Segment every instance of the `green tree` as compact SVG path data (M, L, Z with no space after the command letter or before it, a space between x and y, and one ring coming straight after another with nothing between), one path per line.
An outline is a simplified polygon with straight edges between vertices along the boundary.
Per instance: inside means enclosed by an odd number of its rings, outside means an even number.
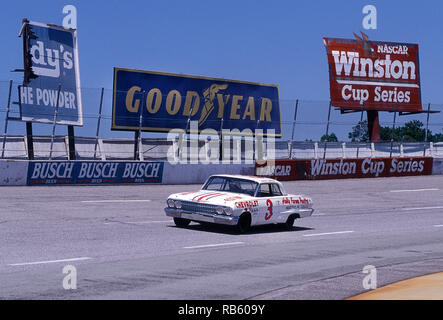
M393 137L394 141L409 142L422 142L425 140L425 136L426 130L422 122L418 120L412 120L401 126L396 126ZM352 142L359 141L365 142L369 141L368 124L366 120L364 121L358 122L358 124L352 128L352 131L348 133L348 137ZM392 126L381 126L380 129L380 135L381 141L390 141L392 137ZM443 141L443 133L432 134L432 131L428 130L428 141L436 142Z
M328 135L326 135L326 134L321 137L320 141L323 142L338 142L338 139L336 135L334 134L336 133L332 133Z
M353 142L357 142L362 141L360 142L365 142L369 141L368 124L367 120L363 120L365 121L359 121L357 125L352 128L352 132L348 132L348 138Z

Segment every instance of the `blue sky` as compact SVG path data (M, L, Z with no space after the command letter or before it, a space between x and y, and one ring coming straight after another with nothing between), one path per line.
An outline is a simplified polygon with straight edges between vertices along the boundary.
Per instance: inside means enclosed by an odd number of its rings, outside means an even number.
M420 70L423 103L443 104L442 86L443 82L443 3L439 1L253 1L246 0L202 1L134 1L25 1L4 3L0 15L0 38L2 42L0 73L0 81L14 80L20 82L23 75L9 71L23 66L21 41L17 36L23 18L46 23L61 24L63 19L62 8L68 4L76 5L78 16L79 53L82 86L89 88L105 87L109 96L113 81L113 67L122 67L206 76L276 84L280 86L280 96L286 106L283 112L283 119L292 119L293 100L300 99L319 102L302 104L298 119L307 123L297 128L296 139L301 140L307 138L318 139L323 134L324 126L308 124L326 120L329 95L328 69L326 55L322 40L323 36L351 38L353 32L365 31L372 40L379 40L418 43L420 47ZM332 120L338 123L330 129L344 139L351 126L359 120L360 115L341 115L335 110ZM364 30L362 26L362 9L367 3L377 7L377 30ZM442 115L431 115L431 130L440 131L443 126ZM96 98L84 102L84 113L92 114L97 112ZM3 110L6 99L6 83L0 83L0 105ZM104 113L111 114L111 97L105 98ZM11 129L24 133L24 124L14 124ZM393 118L391 114L383 114L381 120L387 123ZM410 116L399 118L403 122L415 118ZM80 132L90 135L84 127ZM3 131L3 112L0 127ZM109 134L104 127L102 135ZM425 116L414 117L423 121ZM441 105L432 108L443 110Z

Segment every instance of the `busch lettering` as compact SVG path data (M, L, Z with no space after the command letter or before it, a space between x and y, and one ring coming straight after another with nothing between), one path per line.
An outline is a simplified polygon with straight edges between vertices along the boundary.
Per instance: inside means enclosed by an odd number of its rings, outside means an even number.
M78 177L79 178L87 178L91 179L104 178L115 178L117 173L118 163L82 163Z
M31 179L60 179L71 178L74 165L74 163L63 162L61 163L51 163L46 162L42 163L34 163L34 169L32 174Z
M158 163L126 163L123 175L123 178L149 178L158 177L160 168L160 164Z

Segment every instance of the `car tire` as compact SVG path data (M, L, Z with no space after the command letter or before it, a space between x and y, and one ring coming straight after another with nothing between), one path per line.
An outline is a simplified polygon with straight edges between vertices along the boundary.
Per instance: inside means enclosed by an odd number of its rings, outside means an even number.
M243 213L240 217L237 224L237 231L241 234L243 234L249 232L251 227L251 215L248 213Z
M180 218L173 218L174 222L177 227L187 227L189 225L191 221L186 219Z
M295 219L295 216L294 215L290 215L287 220L284 224L284 228L287 230L291 230L293 227Z

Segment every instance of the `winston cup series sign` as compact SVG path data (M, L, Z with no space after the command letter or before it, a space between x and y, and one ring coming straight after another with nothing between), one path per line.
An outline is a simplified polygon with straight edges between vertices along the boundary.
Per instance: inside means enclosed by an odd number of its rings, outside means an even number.
M56 121L60 124L77 125L83 125L78 55L77 38L77 30L67 29L62 27L34 22L25 22L22 28L22 34L24 38L25 72L25 84L19 87L21 117L22 121L31 121L53 123L56 109L57 111Z
M360 108L390 111L418 111L422 110L419 69L419 49L417 44L371 41L363 34L361 38L357 36L357 40L329 38L324 38L324 43L326 47L329 67L331 104L338 107Z
M399 157L397 158L370 158L348 159L309 159L287 160L275 160L271 165L260 163L256 163L255 170L255 174L259 176L268 176L282 181L303 180L338 179L353 178L366 178L389 177L405 176L428 175L432 174L433 162L433 158L429 157Z
M232 80L163 73L114 68L114 91L112 129L117 130L136 130L168 132L172 129L189 129L188 120L198 122L199 131L207 129L218 131L222 129L238 130L246 135L250 135L257 130L263 130L264 135L281 137L281 122L278 86ZM274 133L266 132L274 129Z

